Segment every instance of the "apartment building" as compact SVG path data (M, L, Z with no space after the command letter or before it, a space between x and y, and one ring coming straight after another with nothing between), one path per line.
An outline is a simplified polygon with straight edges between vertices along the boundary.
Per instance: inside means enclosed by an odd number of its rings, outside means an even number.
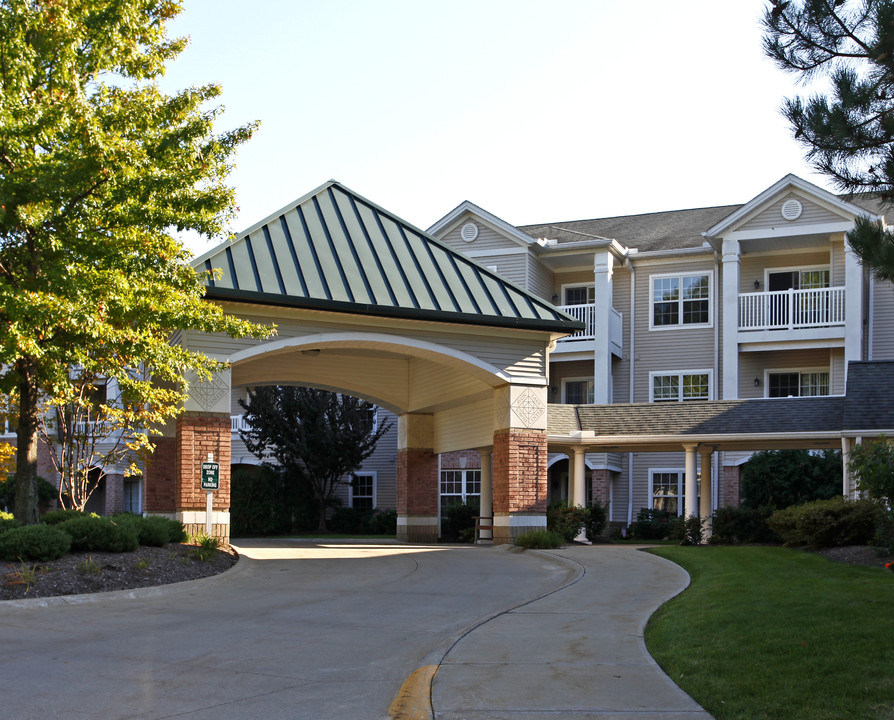
M556 343L549 355L549 401L562 404L690 403L708 400L843 396L849 361L894 359L894 293L890 284L872 279L846 245L845 234L859 215L882 216L874 198L843 199L790 174L745 204L515 227L468 201L461 204L428 229L435 238L584 322L587 328ZM685 465L682 452L586 453L588 501L595 496L609 504L611 521L628 524L642 507L683 513ZM750 452L715 452L709 477L713 507L737 504L740 470ZM568 456L550 453L550 499L568 499Z

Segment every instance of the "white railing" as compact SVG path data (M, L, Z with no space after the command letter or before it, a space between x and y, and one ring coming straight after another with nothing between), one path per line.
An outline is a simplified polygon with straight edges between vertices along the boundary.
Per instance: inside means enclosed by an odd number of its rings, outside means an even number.
M558 306L559 309L571 316L575 319L585 324L585 328L562 340L567 341L590 340L595 339L595 314L596 308L595 304L586 304L584 305L566 305Z
M739 294L739 330L763 330L792 329L845 325L845 288L841 287L823 288L747 293Z
M231 432L234 433L241 431L246 431L250 430L250 425L245 422L243 413L239 415L231 415Z
M568 337L564 338L559 342L590 340L595 340L596 313L597 309L595 304L586 304L582 305L568 305L558 306L559 309L585 324L585 328ZM609 308L609 325L610 341L619 349L622 345L622 314L613 308Z

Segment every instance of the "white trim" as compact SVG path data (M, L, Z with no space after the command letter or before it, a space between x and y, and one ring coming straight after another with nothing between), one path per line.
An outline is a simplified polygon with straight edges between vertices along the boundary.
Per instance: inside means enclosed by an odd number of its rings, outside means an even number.
M462 220L465 213L475 216L493 229L513 238L524 245L536 243L535 239L519 230L500 218L484 210L470 201L466 200L437 221L426 230L426 234L434 236L448 232L452 230L452 226Z
M832 288L832 268L831 263L824 265L799 266L783 267L764 267L764 288L763 292L770 292L769 287L769 274L789 273L798 272L800 281L800 274L805 272L822 271L827 271L829 274L829 285L824 287Z
M678 395L676 402L695 402L706 400L714 400L713 369L707 368L705 369L692 369L661 371L650 371L649 376L649 402L653 403L657 402L661 403L672 402L676 401L666 400L655 401L654 396L654 377L676 376L679 378ZM689 375L707 375L708 379L708 398L697 398L685 399L682 397L683 387L683 377Z
M584 287L588 289L593 288L593 301L589 300L590 293L588 292L588 301L582 304L578 303L577 305L585 305L589 306L596 305L595 290L595 281L591 282L577 282L563 283L559 286L560 288L559 303L556 305L565 306L569 304L565 302L565 295L566 289Z
M832 223L818 223L807 225L792 225L779 228L761 228L750 230L732 232L724 235L724 239L733 239L741 241L802 236L809 235L833 234L846 232L853 228L853 221L843 221Z
M663 473L675 473L678 477L678 492L676 496L678 505L677 510L677 517L681 517L685 498L685 468L668 468L658 467L656 468L648 467L648 488L649 510L654 510L654 474ZM666 498L671 496L662 496Z
M476 250L464 250L462 254L471 258L477 258L495 256L506 256L523 255L527 256L529 254L526 248L516 247L518 248L500 249L488 250L484 249Z
M659 332L673 330L706 329L714 326L714 316L712 299L715 291L715 281L713 269L702 271L685 271L669 273L660 273L650 274L648 283L649 291L649 330ZM695 276L707 276L709 281L708 290L708 296L705 300L708 308L708 321L704 323L682 323L682 304L684 300L682 296L682 278ZM654 286L654 280L664 278L675 278L681 281L680 286L680 296L677 301L680 311L678 323L658 326L654 325L654 307L655 303Z
M352 478L360 476L372 478L372 508L377 508L377 492L378 488L377 483L377 471L359 470L351 473ZM348 483L348 499L350 507L354 507L354 492L353 483ZM364 495L360 497L368 497Z

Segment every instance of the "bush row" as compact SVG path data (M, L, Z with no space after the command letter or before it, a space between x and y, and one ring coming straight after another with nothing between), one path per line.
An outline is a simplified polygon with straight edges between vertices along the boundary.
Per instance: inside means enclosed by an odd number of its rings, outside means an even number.
M826 500L817 500L779 510L771 508L719 508L713 516L711 544L784 544L788 546L807 546L813 548L872 544L891 536L890 519L881 505L870 500L847 501L841 496ZM666 512L643 508L628 530L632 538L642 540L668 540L693 545L701 540L702 529L699 520L672 516Z
M23 526L8 514L0 513L0 559L8 561L47 561L59 558L70 551L115 552L128 552L136 550L139 545L160 546L170 542L182 542L187 538L181 522L157 516L142 517L126 513L117 514L111 517L103 517L74 510L57 510L46 514L41 525Z

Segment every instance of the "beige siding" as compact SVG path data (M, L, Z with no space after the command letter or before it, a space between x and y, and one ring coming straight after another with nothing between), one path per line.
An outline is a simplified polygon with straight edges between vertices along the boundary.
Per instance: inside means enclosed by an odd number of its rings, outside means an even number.
M494 270L502 277L511 282L524 288L526 287L527 277L527 267L526 256L523 254L512 254L514 255L477 256L472 259L476 262L490 269Z
M465 218L446 234L440 238L441 242L453 249L460 252L467 253L471 251L502 250L521 247L519 241L511 239L489 227L474 217L469 216ZM466 222L473 222L478 226L479 232L477 238L471 242L464 241L460 235L461 229Z
M434 417L435 451L441 453L487 446L493 444L494 422L494 406L492 401L482 401L474 405L438 413Z
M740 372L739 395L743 399L765 397L766 392L764 370L789 370L793 371L814 368L830 369L830 393L835 394L844 394L844 374L843 349L818 348L817 349L793 350L741 353L739 357ZM756 377L759 381L759 386L753 385Z
M894 285L887 281L874 281L873 291L872 338L871 358L876 361L889 360L894 360Z
M592 360L578 360L580 361L558 362L554 362L550 364L550 376L549 383L550 387L549 396L549 402L560 403L564 402L563 389L563 380L572 378L575 379L592 378L594 373L594 364Z
M650 330L651 306L651 279L656 275L679 273L692 274L700 272L709 273L712 277L711 299L712 313L716 313L715 299L717 291L713 262L694 260L688 263L673 263L637 266L636 311L635 402L648 402L650 398L650 373L708 369L714 367L715 347L715 332L713 326L686 327L682 326Z
M772 204L766 209L737 229L744 230L765 229L791 226L841 222L845 218L828 210L793 193L789 193ZM782 218L781 211L784 202L790 199L796 199L800 201L803 209L799 218L793 222Z
M532 255L527 255L527 271L528 275L525 288L537 296L550 302L554 293L555 280L553 272L540 261L539 259Z
M760 286L758 291L766 291L766 269L801 269L809 267L830 267L831 248L827 245L823 248L808 252L795 252L783 254L767 254L751 253L743 255L740 262L740 292L750 293L754 291L754 281L759 282ZM844 285L844 265L843 250L839 243L835 255L835 261L830 276L832 285Z
M565 304L565 300L562 287L570 285L593 285L595 281L593 270L577 270L579 271L555 273L554 278L554 286L552 292L558 296L557 304Z

